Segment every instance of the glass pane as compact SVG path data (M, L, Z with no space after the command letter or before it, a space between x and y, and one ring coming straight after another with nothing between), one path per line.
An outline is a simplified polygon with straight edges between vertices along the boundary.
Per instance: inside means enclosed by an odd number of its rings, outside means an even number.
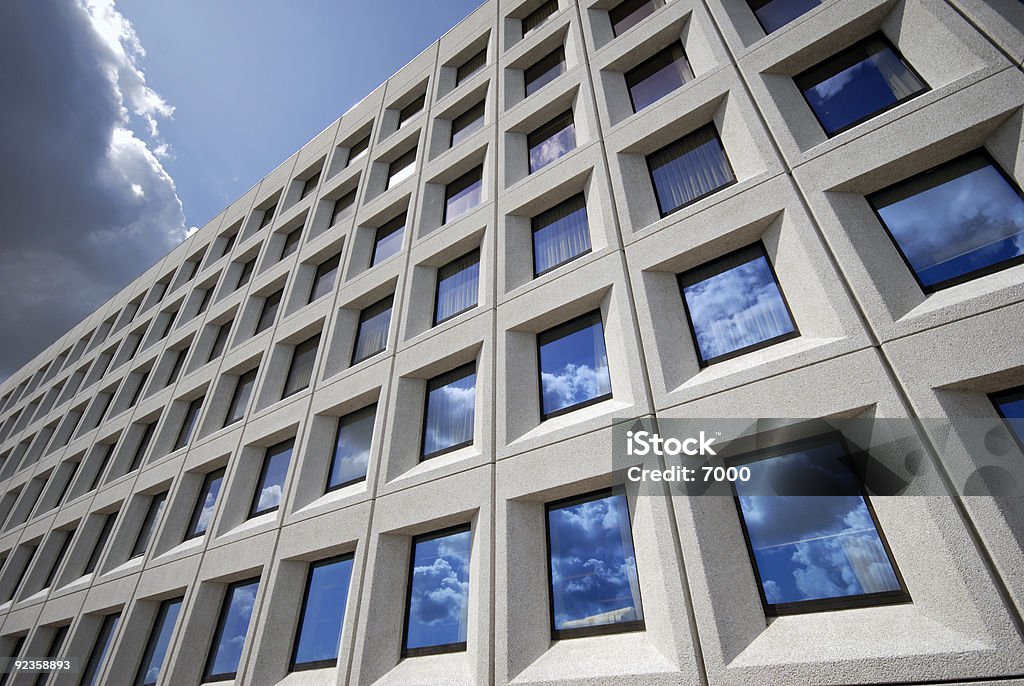
M416 149L414 148L409 151L390 163L386 188L390 189L402 181L412 176L415 169L416 153Z
M538 335L540 378L542 397L542 413L544 417L588 402L607 397L611 394L611 384L600 313L594 312L549 330Z
M642 607L627 502L625 496L609 494L561 506L549 506L547 520L550 551L550 572L553 614L553 627L556 632L591 627L636 622L643 619Z
M869 199L923 287L927 291L958 283L1002 265L1008 266L1020 260L1024 252L1024 200L1019 191L985 155L974 153L876 194Z
M294 253L297 249L301 238L302 231L301 226L287 235L281 251L280 259L284 259Z
M444 216L441 224L445 224L456 218L480 204L482 188L482 167L477 167L446 186Z
M367 153L369 145L369 135L353 143L349 149L347 164L350 164L363 157Z
M279 290L266 297L263 304L259 321L255 330L255 334L261 333L271 327L276 319L277 314L282 295L282 290Z
M693 78L693 74L681 44L675 44L657 54L624 75L629 90L634 112L638 112L664 97Z
M201 410L204 397L200 397L191 401L186 411L174 448L176 450L186 446L190 440L198 419Z
M576 137L572 110L564 113L527 136L527 143L529 151L529 172L533 173L561 157L576 147Z
M296 345L293 354L292 360L286 380L282 397L287 397L308 388L311 382L312 374L320 340L320 333Z
M761 0L751 2L754 12L764 29L765 33L771 33L820 5L823 0Z
M609 11L610 18L614 35L618 36L650 15L657 9L664 5L664 0L626 0Z
M653 183L660 212L664 216L733 182L735 178L715 129L711 124L690 134L662 149L648 156L647 160Z
M260 229L270 224L272 221L276 212L277 204L275 203L264 210L261 220Z
M473 438L475 411L475 364L471 364L428 381L422 456L427 457L457 447L471 443Z
M222 610L218 632L206 669L206 678L215 677L233 676L237 671L260 584L258 578L229 587Z
M1001 415L1014 433L1020 442L1024 445L1024 388L1017 389L994 395L992 399Z
M366 476L376 413L376 405L372 405L340 418L327 486L327 491L336 488L363 480Z
M400 110L398 126L399 129L403 127L421 111L422 111L425 100L425 94L422 94Z
M881 37L874 37L857 44L794 78L795 82L827 133L832 135L866 120L877 114L926 90L927 86L912 72L900 56Z
M526 69L524 74L525 82L525 96L529 96L562 74L565 70L565 58L563 46L559 46L557 49L540 59L537 63Z
M435 325L441 322L476 306L478 302L479 282L479 250L473 252L446 265L438 270L438 280L434 321Z
M463 140L467 138L474 132L482 127L484 123L485 106L482 101L456 118L452 122L451 146L454 146Z
M255 382L258 369L252 369L238 377L230 406L226 417L225 426L229 425L242 419L248 406L249 401Z
M785 337L797 331L768 261L762 249L757 245L737 252L681 275L680 284L700 359L704 363Z
M303 609L292 662L296 667L311 666L329 666L336 662L347 602L353 564L353 556L346 556L316 563L310 566Z
M385 350L390 326L393 300L393 296L389 296L361 311L352 360L353 365Z
M333 207L331 223L332 226L344 218L351 215L355 206L356 190L354 189L337 199Z
M582 193L532 219L535 275L539 275L572 260L580 255L590 252L591 247L585 199Z
M208 530L222 485L225 472L223 468L207 475L202 489L197 500L196 507L185 538L189 539L202 535Z
M161 606L154 624L138 679L138 683L144 686L155 686L159 678L161 669L167 653L177 619L181 609L182 599L165 601Z
M236 289L241 287L248 283L253 271L255 264L255 257L243 264L242 269L237 280Z
M431 538L426 537L414 539L413 554L410 571L411 577L404 647L406 651L442 646L465 650L468 619L469 571L471 532L467 529L459 532Z
M162 514L166 505L167 491L153 496L150 503L144 520L137 536L131 555L132 558L143 555L146 551L153 534L157 527Z
M403 243L406 215L404 213L378 228L370 265L372 267L382 262L400 251Z
M267 449L261 477L257 486L255 498L250 516L255 516L278 509L283 496L283 489L287 475L294 443L292 439Z
M229 321L218 328L217 334L212 347L208 362L213 360L223 354L233 321Z
M486 48L474 55L457 68L456 79L456 85L460 84L486 65Z
M522 37L525 38L530 35L558 10L557 0L548 0L521 20L522 28Z
M111 646L120 618L120 614L113 614L105 617L83 673L79 686L95 686L98 682L99 674L103 667L105 658Z
M326 295L333 289L336 275L340 260L340 254L337 254L317 266L309 298L310 303Z

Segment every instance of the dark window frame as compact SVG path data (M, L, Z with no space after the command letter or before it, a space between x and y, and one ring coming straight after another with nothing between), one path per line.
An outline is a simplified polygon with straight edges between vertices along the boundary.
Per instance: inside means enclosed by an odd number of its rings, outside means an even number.
M336 666L340 657L341 645L338 646L338 654L335 658L301 663L296 662L301 634L306 618L306 613L314 570L318 568L347 561L353 561L353 568L352 572L354 575L354 551L310 562L307 568L303 597L301 602L299 618L293 633L292 646L290 654L288 672L304 671L332 667ZM342 632L344 632L346 615L348 614L348 594L351 590L351 578L350 587L346 592L346 605L342 619Z
M1024 386L1017 386L1000 391L988 394L989 401L991 402L1007 430L1015 441L1022 452L1024 452L1024 437L1020 436L1009 423L1011 419L1018 419L1016 418L1007 417L1002 407L1002 404L1024 400Z
M145 556L155 535L169 496L169 490L153 494L147 507L146 514L136 534L134 542L129 554L128 560L133 560ZM139 549L140 543L143 548ZM145 540L142 539L145 533Z
M564 44L562 44L538 59L523 70L524 86L524 99L528 98L563 75L568 71ZM530 85L557 65L561 65L561 71L548 82L530 91ZM541 68L543 70L531 78L530 72Z
M647 4L654 2L660 2L661 4L653 9L651 14L665 6L665 0L624 0L613 7L611 7L608 11L613 36L616 38L623 35L636 25L651 15L650 14L638 20L632 25L621 32L616 31L616 24L632 15L642 7ZM629 7L625 14L616 19L614 15L619 13L624 7Z
M329 461L324 494L345 488L352 485L366 481L367 475L333 485L329 483L333 472L337 455L337 447L344 420L357 415L362 415L356 419L361 419L365 416L372 415L374 419L374 425L371 431L371 441L369 449L372 457L373 443L373 431L376 427L376 416L379 403L375 402L341 416L338 419L330 462Z
M237 667L234 672L218 673L212 673L213 663L217 651L221 645L226 624L231 605L229 601L237 588L256 583L258 596L262 582L262 577L258 576L229 583L223 595L217 624L204 665L202 683L233 680L237 678ZM244 645L249 642L249 634L257 608L255 602L246 629L245 641L243 642L242 651L246 650Z
M311 175L303 179L303 186L300 195L300 200L304 199L316 190L320 181L322 169L319 169Z
M456 67L455 82L455 87L459 86L481 70L487 66L487 46L485 45L482 49L473 54Z
M479 299L479 277L477 284L477 298L474 304L446 316L440 319L437 318L437 310L440 299L441 284L443 280L442 273L446 268L475 256L477 265L480 266L480 257L481 249L477 247L461 256L450 261L437 269L437 275L435 280L434 299L432 317L433 326L437 326L471 310L475 309L480 306Z
M218 327L216 335L211 345L210 353L207 360L207 364L222 356L226 350L229 336L234 323L234 319L221 323Z
M259 368L255 367L240 374L236 377L235 383L231 399L229 403L222 428L230 426L244 419L252 398L252 391L254 390ZM247 382L250 375L252 379L250 388L244 404L241 408L236 407L239 397L239 392L244 386L243 379ZM240 408L241 412L237 412Z
M552 17L559 12L558 0L545 0L540 5L520 20L521 26L521 40L525 39L534 33Z
M283 296L283 287L263 297L263 301L261 305L260 316L256 323L253 335L258 335L270 329L275 325L280 313L280 307ZM268 303L272 303L273 311L272 319L267 320L264 326L264 320L267 316L268 308Z
M593 242L590 237L589 214L585 193L581 191L553 205L547 209L530 218L531 227L531 259L534 279L538 278L579 259L593 252ZM564 204L571 202L578 197L583 197L583 207L587 221L587 228L589 248L563 261L548 267L538 272L536 268L536 244L535 233L551 225L550 223L537 228L538 220L552 212Z
M484 186L483 181L483 164L481 163L445 185L444 196L442 210L441 227L445 226L451 221L453 222L469 213L477 207L484 204L483 195ZM480 202L454 217L449 217L449 203L454 195L473 186L475 181L480 187ZM460 188L463 183L467 184Z
M94 573L105 550L108 544L119 514L119 510L104 515L104 520L98 533L89 556L83 568L82 576Z
M381 354L387 351L387 345L392 323L391 320L393 315L395 294L392 293L360 310L360 313L353 341L352 356L350 362L350 367ZM365 321L366 312L372 311L375 307L383 305L386 301L390 303L386 310L388 313L388 330L384 342L384 347L371 353L356 358L359 347L359 343ZM385 310L383 310L377 315L382 314Z
M305 225L300 225L284 236L284 241L277 261L283 260L297 252L302 239L302 235Z
M393 218L385 222L375 229L374 241L370 257L368 269L379 265L376 261L378 248L382 239L390 236L400 231L403 232L403 244L404 242L404 232L407 227L408 216L405 210ZM396 253L383 259L385 261L401 253L402 247Z
M713 123L708 123L693 130L662 147L645 155L645 161L648 171L649 179L655 198L657 208L662 219L671 215L710 196L739 183L719 132ZM732 180L705 193L691 199L679 206L667 211L662 208L661 203L650 162L650 158L671 148L690 136L709 128L714 131L714 136L718 143L727 166L732 176Z
M751 10L751 12L764 32L766 36L776 32L808 13L800 15L789 22L771 31L768 30L764 23L758 15L757 10L767 5L775 0L748 0L748 5ZM819 7L824 0L817 0ZM807 12L813 11L816 7Z
M196 533L195 530L202 514L205 497L208 493L211 485L217 478L221 478L221 491L224 487L223 480L226 475L226 467L220 467L205 474L203 483L197 495L196 501L186 529L186 534L182 542L195 539L204 536L209 529L208 527L201 532ZM214 504L214 510L220 499L220 490Z
M346 159L346 167L348 167L351 163L360 159L369 151L370 139L370 134L368 133L353 142L348 148Z
M307 304L311 304L322 298L331 294L337 286L337 278L340 267L341 252L339 252L329 257L316 265L310 288L309 296L307 300ZM317 296L317 289L323 279L332 272L331 285L321 294Z
M399 109L396 130L404 128L411 120L424 111L426 100L426 92L424 91L414 98L407 104ZM415 108L411 112L410 108Z
M175 620L175 626L171 628L171 641L173 642L174 634L177 632L181 609L184 604L184 596L174 597L162 601L150 629L143 655L138 667L133 686L147 686L158 682L145 682L145 671L155 652L157 641L159 637L159 631L165 623L171 606L176 604L179 606L178 615ZM157 681L163 673L168 656L166 653L161 663Z
M277 448L289 443L291 445L286 449L293 452L289 457L288 466L285 476L285 482L287 482L288 473L291 469L295 446L295 438L293 437L265 448L262 462L260 472L254 487L254 491L248 515L247 520L273 512L280 510L280 504L261 510L258 509L259 499L261 492L261 485L264 481L269 465L270 450ZM282 487L282 503L284 499L284 488L285 484L283 482Z
M477 371L477 359L471 361L428 379L425 387L421 425L419 456L418 461L422 462L473 445L475 441L475 429L472 436L469 440L429 453L425 454L424 450L426 445L427 425L431 384L442 377L453 376L448 382L437 387L443 387L467 377L471 374L475 375ZM474 405L474 423L476 418ZM454 376L459 373L462 376Z
M633 113L637 113L655 105L662 100L668 97L677 90L681 89L694 80L695 75L684 46L681 41L675 41L669 45L659 50L632 68L623 73L623 77ZM678 87L664 94L641 109L637 109L636 103L633 96L633 86L638 84L630 85L630 80L644 70L649 70L660 61L664 60L666 55L675 48L679 49L683 61L689 73L689 77ZM671 60L659 68L646 75L645 79L649 77L675 60Z
M544 394L543 383L543 369L541 363L540 351L542 346L578 332L596 323L600 323L603 341L605 336L605 327L601 310L599 308L574 317L568 320L536 334L535 356L537 368L538 392L538 408L541 422L612 399L614 395L614 388L607 393L570 406L563 407L548 413L544 413L543 398ZM542 342L541 337L552 336L549 340ZM611 372L609 368L609 386L611 386ZM607 343L605 339L605 353L607 356ZM561 334L554 337L555 331Z
M205 395L190 400L188 405L180 428L176 439L171 452L185 448L189 445L196 430L205 399ZM189 421L190 416L193 418Z
M354 214L358 188L354 188L344 193L334 200L332 207L330 225L332 227L342 220ZM339 207L339 204L350 198L352 199L345 204ZM346 212L350 213L346 216L341 215Z
M95 685L112 647L112 641L115 633L120 623L121 612L114 612L104 616L81 674L79 685L86 684Z
M408 638L416 547L420 543L466 532L470 533L470 551L472 555L473 536L472 523L464 523L455 525L431 532L410 537L410 544L407 568L407 579L401 648L401 658L405 658L443 654L467 651L468 641L456 642L410 649L406 648Z
M418 161L417 156L417 144L388 163L388 168L385 186L385 190L390 190L396 187L397 185L409 180L415 175L415 168ZM397 173L403 172L412 167L412 171L408 177L398 179L397 181L393 180ZM402 164L402 166L396 168L395 164ZM404 162L409 159L408 163Z
M577 149L576 132L573 108L570 108L550 119L526 135L528 176L548 166ZM532 165L532 158L530 154L535 147L549 140L569 127L573 129L574 146L556 159L541 167L534 169Z
M449 150L462 141L455 141L455 136L468 128L478 121L480 122L478 126L468 133L467 136L484 127L486 120L486 104L484 100L481 100L458 115L452 118L451 123L449 137ZM479 110L479 117L475 117L457 129L456 126L463 118L474 113Z
M315 368L322 340L322 332L318 332L293 346L292 354L282 390L282 400L302 392L310 388L315 380L314 376ZM304 386L288 390L296 370L295 366L296 358L302 348L301 352L305 352L310 349L302 346L309 346L312 342L316 342L312 347L312 359L310 365L310 378Z
M276 200L275 202L261 210L262 214L258 230L264 228L272 223L277 212L278 207L278 203Z

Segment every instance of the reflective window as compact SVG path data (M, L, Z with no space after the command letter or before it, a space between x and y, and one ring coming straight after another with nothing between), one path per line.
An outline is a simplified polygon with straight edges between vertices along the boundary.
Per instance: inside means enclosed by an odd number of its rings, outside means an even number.
M375 242L370 261L371 268L401 251L403 241L406 218L406 212L379 227L376 232Z
M102 670L106 656L110 650L116 630L120 620L120 614L114 614L105 616L82 674L79 686L97 686L99 675Z
M473 308L478 305L480 256L478 248L438 269L434 319L435 325Z
M317 266L313 280L308 301L310 303L330 293L334 286L336 276L340 261L340 253L329 258Z
M398 129L402 128L419 113L423 110L425 99L425 93L420 95L407 105L400 110L399 114Z
M426 389L426 405L424 413L424 428L421 454L424 459L472 444L475 418L476 371L474 362L429 380Z
M665 216L734 182L735 178L721 142L713 125L708 125L647 156L647 162L661 215Z
M414 147L397 158L389 164L388 175L386 189L392 188L402 181L412 176L415 170L416 154L416 148Z
M352 365L356 364L385 350L390 326L393 302L393 294L362 310L360 314L352 356Z
M927 90L927 86L911 69L886 39L879 34L856 44L795 77L794 82L802 93L827 134L831 136L854 126Z
M191 401L187 409L173 449L177 450L184 447L189 443L196 425L201 410L204 397L199 397Z
M347 163L347 166L360 159L368 152L369 146L369 134L353 143L349 148Z
M527 135L527 145L529 153L529 173L533 173L558 159L576 147L576 136L572 110L568 110Z
M137 535L135 542L131 551L129 560L144 555L148 547L150 541L159 523L160 519L165 507L168 493L166 491L152 496L144 519Z
M625 74L625 78L634 112L638 112L664 97L693 78L693 73L680 43L676 43L656 54Z
M845 449L838 437L828 436L796 444L790 444L758 453L745 462L752 474L747 482L734 481L742 522L768 614L786 614L908 600L871 508L847 460ZM830 495L805 494L805 484L820 484ZM786 494L791 486L796 496Z
M298 249L302 234L302 227L299 227L287 234L280 254L279 260L282 260L291 255Z
M166 601L161 604L148 641L136 680L136 686L155 686L159 679L161 670L168 651L182 603L182 597Z
M611 398L612 392L601 315L598 310L572 320L537 335L538 355L541 393L541 414L543 419Z
M1021 445L1024 446L1024 387L1021 387L993 395L991 398L999 413L1004 419L1009 427L1013 431Z
M314 191L315 191L319 183L321 173L320 169L311 176L305 179L303 185L300 198L304 198Z
M234 679L238 669L257 595L260 579L256 578L229 585L224 600L217 628L204 673L204 681Z
M983 151L975 151L868 197L898 249L925 292L930 292L975 278L1024 261L1024 200L1019 189Z
M735 252L679 275L679 283L685 309L701 364L705 365L742 354L799 335L763 246L759 243Z
M521 20L522 32L522 37L525 38L532 34L558 10L558 5L557 0L548 0Z
M529 96L555 79L565 71L565 60L564 47L560 46L526 69L524 74L525 84L525 97Z
M485 115L485 103L481 101L452 120L451 131L450 147L454 147L458 143L467 138L474 132L483 127Z
M466 650L468 618L469 572L471 534L468 525L413 538L410 565L410 582L402 656L431 654Z
M283 490L292 454L294 443L293 438L283 442L267 448L261 472L250 511L250 518L277 510L283 497Z
M650 15L665 4L664 0L625 0L608 11L614 35L618 36Z
M457 68L456 75L456 86L462 83L486 65L487 57L486 47L469 58Z
M340 488L365 480L367 471L377 406L374 404L346 415L339 419L326 489L328 491Z
M106 547L108 541L113 529L118 513L114 512L105 516L99 534L98 534L88 559L83 569L83 575L90 574L95 571L97 565Z
M211 348L211 351L207 361L211 361L221 356L224 352L233 322L233 320L225 323L219 326L217 332L216 337Z
M293 352L292 358L282 395L282 399L308 388L311 382L313 369L317 353L321 335L318 333L310 338L296 345Z
M256 327L254 334L258 334L268 329L274 324L282 297L283 289L274 292L266 296L262 305L261 314Z
M292 670L323 668L333 666L337 661L353 565L353 554L348 554L312 563L309 568L304 598L293 650Z
M478 166L447 185L445 189L445 202L442 220L442 224L446 224L480 204L482 189L482 166Z
M247 409L254 385L256 380L258 369L252 369L240 375L237 379L231 401L225 418L224 427L241 420L244 416Z
M583 194L578 194L547 211L531 219L535 277L558 267L590 251L591 247L585 197Z
M820 5L823 0L749 0L751 7L766 33L770 34Z
M343 219L352 215L355 207L357 189L353 189L337 199L334 204L332 211L331 226L336 224Z
M221 490L226 469L221 468L211 472L206 475L198 496L195 507L186 532L185 541L205 534L212 519L219 494Z

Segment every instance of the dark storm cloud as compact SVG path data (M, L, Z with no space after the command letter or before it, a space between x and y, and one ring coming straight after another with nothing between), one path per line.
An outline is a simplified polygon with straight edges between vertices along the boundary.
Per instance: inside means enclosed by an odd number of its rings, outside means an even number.
M0 185L0 373L1 381L68 330L173 247L184 235L184 218L174 185L156 156L168 154L157 131L157 120L173 111L147 86L138 62L143 52L130 26L114 8L112 0L89 0L86 6L75 0L35 0L3 3L0 13ZM131 132L138 128L145 140Z

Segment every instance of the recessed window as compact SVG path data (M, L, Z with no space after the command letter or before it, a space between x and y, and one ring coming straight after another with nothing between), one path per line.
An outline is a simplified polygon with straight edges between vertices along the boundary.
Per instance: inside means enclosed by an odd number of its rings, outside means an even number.
M304 180L303 187L301 192L300 199L303 199L316 190L320 180L321 172L319 169L316 173Z
M665 4L664 0L625 0L609 10L609 15L612 26L613 34L617 37L653 13Z
M187 409L173 449L178 450L188 445L194 431L201 410L204 397L202 396L191 401Z
M260 316L255 329L254 335L258 334L268 329L274 324L282 297L283 289L280 289L266 296L263 302Z
M770 34L820 5L823 0L749 0L750 5L766 34Z
M269 225L273 221L277 208L277 202L267 207L263 212L259 228L261 229Z
M165 387L172 385L177 381L184 366L185 360L187 356L188 348L182 350L172 351L171 352L174 356L174 360L171 368L168 377Z
M334 286L335 279L340 261L340 253L334 255L318 265L313 279L308 302L311 303L330 293Z
M172 329L177 317L178 310L173 310L166 313L166 319L163 330L160 336L160 340L165 339Z
M474 362L431 379L427 382L421 457L425 459L472 444L475 418L476 366Z
M440 323L476 307L478 303L480 262L480 253L477 249L445 265L438 270L435 300L434 326Z
M370 267L373 267L399 252L402 246L406 221L406 213L403 213L379 227L376 231L374 247L371 256Z
M531 219L535 277L543 274L589 252L591 248L585 198L582 193Z
M647 161L660 213L663 217L736 181L718 134L713 125L707 125L648 156Z
M469 571L471 536L469 525L413 538L409 573L410 577L402 655L406 657L460 651L466 650L468 619Z
M337 199L333 205L331 221L331 227L343 219L352 215L355 208L356 195L357 189L353 189Z
M53 633L46 651L44 661L53 661L58 657L66 639L71 624L64 624L53 629ZM44 686L48 676L47 672L41 672L36 679L36 686Z
M1020 443L1024 448L1024 386L992 395L991 399L996 408Z
M483 127L485 115L485 103L481 101L452 120L451 130L450 147L454 147L455 145L469 137L472 133Z
M349 165L365 156L368 151L370 138L369 134L353 143L349 148L347 163Z
M254 257L243 264L236 283L236 290L243 287L249 282L255 266L256 258Z
M339 418L334 448L327 482L326 491L335 490L365 480L367 471L377 406L374 404Z
M132 459L128 472L133 471L141 466L152 441L156 429L157 421L153 421L145 425Z
M156 686L159 679L163 664L167 656L174 630L182 604L182 597L162 602L153 625L136 680L136 686Z
M521 20L522 30L522 38L526 38L533 33L551 17L557 12L558 8L557 0L548 0Z
M133 559L144 555L156 529L166 504L167 491L152 496L145 517L139 530L132 548L129 559Z
M296 345L294 349L291 362L285 383L282 398L288 397L309 387L320 340L321 334L317 334Z
M105 516L99 533L84 567L82 574L87 575L94 572L110 538L118 513L114 512Z
M256 380L258 369L252 369L245 372L238 377L236 381L235 386L225 419L223 426L228 426L241 420L245 415Z
M869 201L924 291L928 293L957 284L1021 263L1024 259L1024 198L1020 190L984 152L978 150L869 196Z
M258 480L253 502L250 509L250 518L277 510L283 497L283 491L294 446L294 438L267 448L260 476Z
M5 603L17 597L28 571L32 564L38 551L38 544L31 544L23 547L27 552L24 558L24 562L4 602Z
M309 568L299 624L292 653L291 670L317 669L336 666L354 560L352 553L311 563Z
M624 494L609 490L548 504L546 511L552 617L552 636L554 640L605 633L639 630L644 628L641 598L627 500Z
M83 493L91 492L97 488L108 465L112 457L116 447L116 443L100 444L97 446L101 456L99 459L99 465L93 476L89 486Z
M76 530L73 529L69 530L57 531L51 536L61 536L61 541L60 546L55 556L41 588L42 589L47 589L52 587L58 572L74 536Z
M207 531L212 519L217 500L222 487L226 469L220 468L209 473L205 476L203 485L199 493L194 510L187 529L185 540L187 540L201 536Z
M700 362L703 366L771 345L797 336L798 332L773 270L762 245L757 243L679 275L679 286Z
M399 113L398 129L402 128L406 125L417 115L422 111L425 101L425 92L414 99L414 100L402 108Z
M260 579L256 578L234 583L228 586L224 599L217 627L204 672L203 681L224 680L231 680L236 677L245 643L259 585Z
M529 154L529 173L533 173L553 162L576 148L576 136L572 110L568 110L527 135L527 143Z
M302 232L302 226L294 230L286 235L279 259L282 260L295 253L301 240Z
M209 362L221 356L224 352L233 322L233 320L225 323L219 326L207 362Z
M79 686L96 686L107 656L113 643L113 639L120 620L120 613L113 613L105 616L83 671Z
M541 333L537 335L538 355L541 395L541 416L545 419L611 398L612 391L600 311L594 311Z
M411 177L415 171L416 153L416 148L414 147L394 160L389 165L386 189L390 189L399 183Z
M862 490L840 438L828 436L758 452L738 461L750 468L750 480L733 484L752 561L768 615L794 614L806 612L900 602L909 600L871 507ZM804 484L820 484L828 496L803 493ZM797 490L794 497L785 495L787 485Z
M238 231L225 237L225 243L223 248L221 252L221 257L225 256L230 253L233 248L238 236Z
M213 286L202 290L202 296L196 312L196 316L203 314L207 309L213 293Z
M445 189L445 202L442 223L443 225L457 218L480 204L482 192L482 176L483 170L482 166L478 166L447 185Z
M873 117L927 90L927 86L902 58L886 38L879 34L856 44L795 77L794 81L827 134L833 136Z
M565 60L564 47L560 46L526 69L524 73L525 85L525 97L528 97L538 90L552 81L565 71Z
M638 112L671 93L694 77L681 43L676 43L656 54L625 74L625 78L634 112Z
M390 325L393 303L393 295L390 295L362 310L360 314L353 351L351 364L356 364L384 351L386 347Z
M462 63L456 70L456 86L461 84L474 74L485 66L487 61L487 51L485 47Z

